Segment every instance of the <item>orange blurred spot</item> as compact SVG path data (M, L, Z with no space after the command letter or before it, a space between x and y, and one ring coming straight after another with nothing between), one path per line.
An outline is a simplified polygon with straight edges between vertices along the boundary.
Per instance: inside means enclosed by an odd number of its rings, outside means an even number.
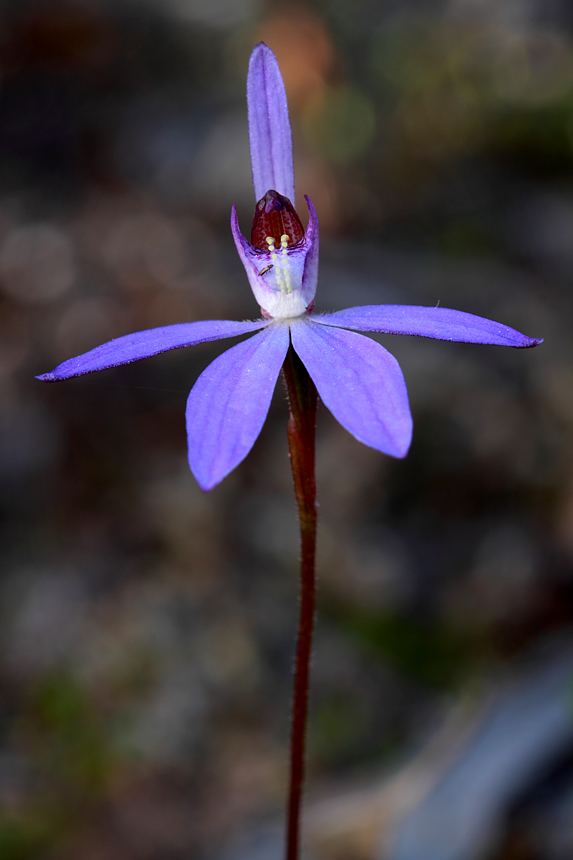
M333 65L334 51L331 39L323 23L318 16L301 7L290 7L288 12L279 12L271 16L261 27L258 35L276 54L284 78L290 105L297 107L304 106L322 95L328 75Z

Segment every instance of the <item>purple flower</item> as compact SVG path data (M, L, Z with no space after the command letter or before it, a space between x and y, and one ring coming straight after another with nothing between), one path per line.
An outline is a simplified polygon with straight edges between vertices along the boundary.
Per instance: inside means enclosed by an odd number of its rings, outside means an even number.
M319 228L315 207L306 196L309 218L305 231L294 208L294 180L291 134L285 90L276 58L267 46L259 43L250 58L247 88L250 147L256 205L250 240L242 234L234 206L231 215L231 229L235 244L263 318L252 322L226 321L201 321L167 326L125 335L68 360L38 378L45 381L61 380L124 364L173 349L254 332L253 336L230 348L209 365L196 382L187 400L186 417L190 467L203 491L212 489L244 459L257 439L267 414L274 389L290 343L304 364L328 410L359 441L393 457L405 457L412 438L412 421L404 378L396 359L381 345L355 331L414 335L445 340L519 347L533 347L540 343L503 324L448 308L395 305L368 305L326 314L312 313L318 277Z

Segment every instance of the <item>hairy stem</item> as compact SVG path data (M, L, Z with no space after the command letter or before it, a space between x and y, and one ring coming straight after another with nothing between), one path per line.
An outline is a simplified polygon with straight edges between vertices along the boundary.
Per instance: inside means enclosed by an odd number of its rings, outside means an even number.
M316 389L306 370L291 346L283 368L289 402L288 438L291 467L298 510L300 533L300 599L293 693L290 753L290 773L286 839L286 860L299 860L301 807L304 784L306 727L307 723L310 673L316 592L315 569L317 516L315 468L315 438L317 395Z

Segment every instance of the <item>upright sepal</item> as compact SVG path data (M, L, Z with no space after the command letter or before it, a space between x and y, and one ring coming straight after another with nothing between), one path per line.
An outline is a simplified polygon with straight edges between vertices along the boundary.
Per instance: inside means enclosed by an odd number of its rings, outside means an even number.
M278 64L274 54L264 43L260 43L253 51L250 58L247 85L248 118L251 160L254 187L256 200L260 200L269 189L274 189L294 203L294 176L291 129L289 120L287 100L284 85Z

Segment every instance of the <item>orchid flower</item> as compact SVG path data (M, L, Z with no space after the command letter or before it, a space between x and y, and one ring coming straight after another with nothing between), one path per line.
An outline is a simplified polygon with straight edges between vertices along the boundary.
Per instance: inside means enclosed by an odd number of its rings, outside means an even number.
M376 332L417 336L470 343L491 344L521 348L533 347L541 342L500 323L464 312L445 308L398 305L367 305L324 314L313 312L318 278L319 227L316 210L307 196L308 222L305 230L296 211L291 133L285 89L276 57L263 42L252 51L248 72L247 93L251 161L256 204L249 240L241 232L235 207L231 211L231 229L236 248L262 315L257 321L210 320L171 325L125 335L61 363L52 371L37 377L44 381L62 380L140 360L169 350L252 333L251 337L225 351L204 370L191 390L186 407L189 465L202 490L211 490L247 456L264 425L276 382L291 344L303 363L325 405L342 426L361 442L393 457L405 457L412 438L412 420L405 381L397 360L382 345L356 332Z

